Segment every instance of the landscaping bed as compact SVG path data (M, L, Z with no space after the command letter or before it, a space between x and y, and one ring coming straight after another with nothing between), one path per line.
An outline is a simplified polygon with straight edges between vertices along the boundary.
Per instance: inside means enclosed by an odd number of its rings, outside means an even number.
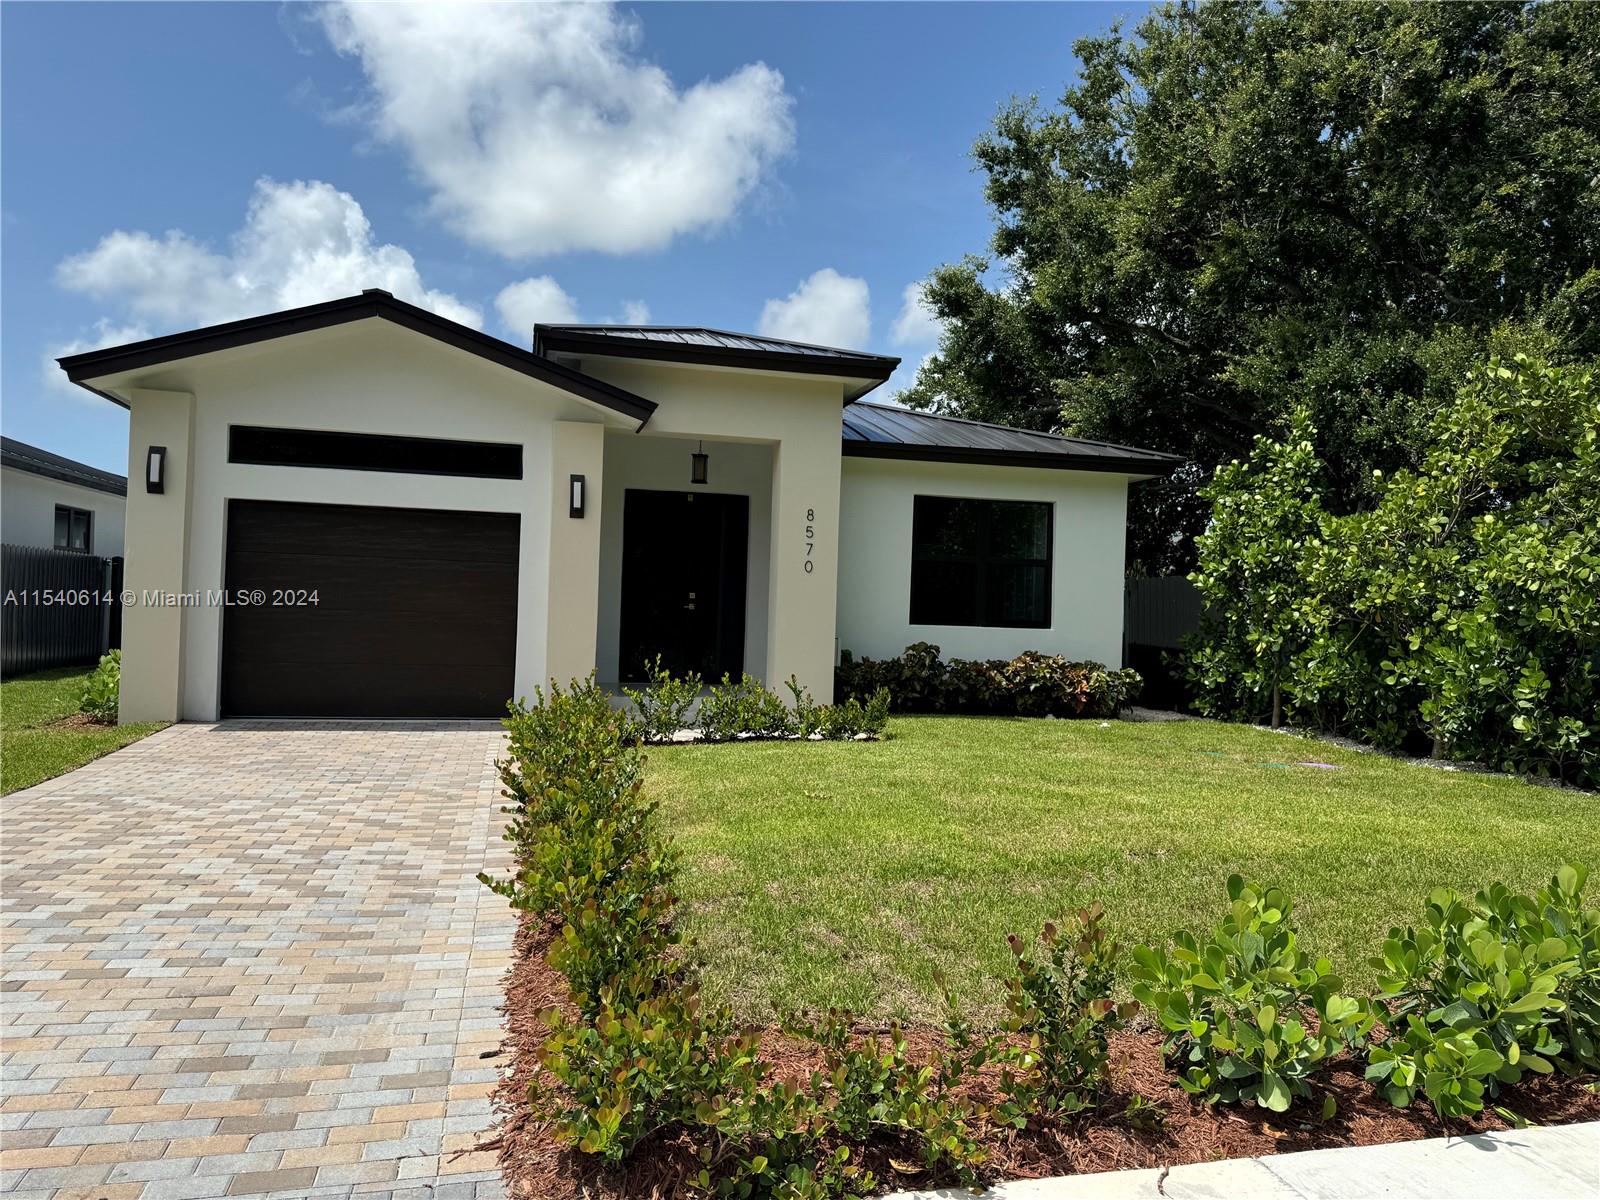
M1443 1121L1424 1105L1398 1110L1375 1092L1354 1060L1336 1060L1318 1080L1323 1093L1336 1097L1336 1115L1324 1122L1314 1104L1286 1114L1205 1104L1179 1090L1162 1061L1160 1033L1142 1027L1114 1033L1110 1038L1108 1088L1092 1114L1055 1128L1006 1136L993 1146L988 1168L990 1179L1020 1179L1164 1166L1345 1146L1362 1146L1513 1128L1515 1123L1491 1108L1468 1119ZM534 1119L527 1098L548 1028L543 1014L552 1007L567 1007L566 980L545 961L555 930L545 921L524 917L516 936L513 964L505 977L507 1038L502 1051L511 1068L492 1098L500 1123L496 1139L510 1197L546 1200L632 1200L683 1195L700 1165L683 1138L663 1138L641 1145L621 1168L611 1168L567 1144L549 1123ZM1600 1120L1600 1093L1566 1080L1538 1076L1506 1091L1497 1104L1523 1121L1541 1125ZM915 1168L915 1158L889 1142L873 1147L866 1159L886 1189L918 1189L939 1183ZM769 1027L762 1035L763 1056L778 1076L806 1076L817 1066L817 1054ZM938 1041L938 1031L920 1025L905 1031L914 1053L925 1057ZM862 1036L884 1036L884 1028L861 1027Z
M998 1017L978 1021L943 983L944 1024L886 1025L839 1011L751 1023L700 996L698 953L684 953L674 917L681 863L646 792L634 724L591 685L514 711L503 765L517 865L509 878L484 880L524 914L508 994L512 1076L498 1097L505 1124L498 1142L517 1195L753 1195L815 1200L1008 1177L1192 1161L1275 1150L1391 1141L1443 1132L1600 1116L1593 1075L1600 1062L1600 913L1583 906L1584 868L1566 865L1523 895L1495 883L1471 896L1440 887L1412 896L1412 923L1368 940L1373 986L1347 984L1298 928L1291 894L1238 876L1190 891L1180 931L1122 950L1099 903L1072 911L1031 938L1010 937ZM1188 933L1207 911L1221 919ZM708 748L731 754L774 746Z

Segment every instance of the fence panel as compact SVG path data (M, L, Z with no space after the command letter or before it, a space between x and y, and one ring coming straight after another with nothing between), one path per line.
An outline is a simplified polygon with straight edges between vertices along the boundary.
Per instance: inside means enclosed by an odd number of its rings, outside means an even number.
M120 561L66 551L6 544L0 550L0 671L9 676L63 666L94 663L105 650L120 644Z
M1128 644L1175 649L1182 645L1182 637L1198 628L1203 608L1201 598L1193 583L1183 576L1132 579L1127 582L1125 597L1125 638Z

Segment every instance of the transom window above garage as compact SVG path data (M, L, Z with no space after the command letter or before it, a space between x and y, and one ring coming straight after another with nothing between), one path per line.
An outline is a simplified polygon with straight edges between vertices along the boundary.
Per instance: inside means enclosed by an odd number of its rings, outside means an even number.
M241 425L229 426L229 462L243 464L306 467L500 479L521 479L523 475L521 444Z
M1050 626L1052 531L1051 503L991 500L917 495L914 499L913 540L910 622L917 625L977 626L1042 628Z

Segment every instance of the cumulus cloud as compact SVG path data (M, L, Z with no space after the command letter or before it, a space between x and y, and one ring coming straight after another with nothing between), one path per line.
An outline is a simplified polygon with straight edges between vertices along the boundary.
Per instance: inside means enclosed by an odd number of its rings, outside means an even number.
M425 287L412 255L399 245L377 243L361 206L352 196L320 181L257 181L244 222L225 250L214 250L177 229L158 236L142 231L115 231L105 236L94 248L61 261L56 276L62 287L116 305L144 324L170 328L217 323L352 294L373 286L474 328L482 324L482 313L448 293Z
M842 275L832 268L824 268L814 273L785 298L768 300L764 305L757 330L762 335L845 348L860 348L867 344L870 331L870 301L868 284L862 279Z
M504 327L518 338L531 341L533 326L537 323L572 323L578 320L577 304L552 277L547 275L523 279L502 289L494 301Z
M926 344L937 340L941 330L940 321L925 301L922 282L915 282L907 285L902 294L902 307L892 326L891 335L894 342L900 345L915 345Z
M623 253L660 249L681 233L712 228L728 220L793 142L792 105L780 73L758 62L680 90L663 69L639 58L640 23L608 4L507 4L483 6L336 3L319 10L322 24L335 50L359 61L370 89L362 114L377 138L400 148L431 195L431 211L461 237L512 259L583 249Z
M622 316L616 320L607 322L626 325L646 325L650 323L651 314L649 307L644 301L624 301Z

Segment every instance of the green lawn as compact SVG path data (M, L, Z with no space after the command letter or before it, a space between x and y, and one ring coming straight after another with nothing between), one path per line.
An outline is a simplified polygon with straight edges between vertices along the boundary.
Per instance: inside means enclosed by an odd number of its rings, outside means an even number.
M162 728L162 723L107 726L62 723L77 712L79 699L91 668L65 668L28 675L0 683L0 794L9 793L64 773Z
M1600 867L1600 808L1596 797L1487 776L1430 769L1247 727L1208 722L1146 723L900 717L881 744L775 743L664 747L649 752L649 785L685 855L683 925L698 946L708 993L756 1020L781 1007L841 1005L872 1016L930 1017L939 1012L934 972L941 969L970 1010L980 1014L997 1006L1006 932L1036 930L1044 920L1098 897L1123 945L1213 923L1225 901L1224 880L1233 871L1291 890L1304 943L1360 987L1373 981L1367 962L1391 924L1415 920L1431 887L1443 884L1473 890L1496 879L1531 888L1569 859ZM1293 765L1304 759L1337 764L1339 771Z

